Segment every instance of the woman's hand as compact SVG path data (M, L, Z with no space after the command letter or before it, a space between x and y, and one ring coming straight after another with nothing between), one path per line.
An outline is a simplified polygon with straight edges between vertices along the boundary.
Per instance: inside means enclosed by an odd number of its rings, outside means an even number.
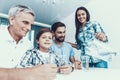
M96 33L95 37L100 40L103 41L107 40L106 39L106 35L104 33L100 32Z

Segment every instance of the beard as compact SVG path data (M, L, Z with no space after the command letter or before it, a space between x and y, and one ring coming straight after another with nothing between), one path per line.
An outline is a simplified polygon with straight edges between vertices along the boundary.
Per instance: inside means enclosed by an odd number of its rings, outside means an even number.
M64 42L65 38L66 37L62 36L60 37L55 37L56 41L60 42Z

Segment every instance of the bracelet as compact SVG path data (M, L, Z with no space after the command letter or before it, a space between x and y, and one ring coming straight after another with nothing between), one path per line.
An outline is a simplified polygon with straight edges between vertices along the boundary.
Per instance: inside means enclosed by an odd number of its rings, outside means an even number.
M71 66L72 70L70 71L73 72L74 71L74 67Z

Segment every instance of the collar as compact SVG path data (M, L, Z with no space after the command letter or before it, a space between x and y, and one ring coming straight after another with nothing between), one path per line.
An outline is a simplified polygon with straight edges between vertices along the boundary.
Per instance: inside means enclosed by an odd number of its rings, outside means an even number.
M6 32L5 36L7 36L6 40L11 43L15 43L17 42L13 39L8 30L8 26L6 29L5 27L5 34ZM18 43L23 43L24 39L23 37Z

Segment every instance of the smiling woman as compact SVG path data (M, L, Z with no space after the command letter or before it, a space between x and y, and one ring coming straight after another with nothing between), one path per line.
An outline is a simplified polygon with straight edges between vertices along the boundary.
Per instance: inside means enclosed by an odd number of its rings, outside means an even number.
M85 7L89 9L90 13L92 14L91 16L91 20L96 20L100 22L102 27L104 30L109 39L109 43L113 49L114 49L118 52L120 53L120 45L118 44L120 40L120 36L119 38L118 35L120 32L119 33L120 28L119 25L119 21L120 17L118 15L120 14L119 7L120 9L119 0L113 1L115 0L110 0L112 1L108 0L104 1L105 0L95 1L97 0L92 0L83 6L85 6ZM71 35L66 36L66 41L75 42L76 42L74 38L70 38L73 37L75 37L73 36L75 35L70 33L73 32L74 34L75 29L74 19L72 18L74 18L74 14L71 14L70 16L63 20L69 28L67 30L67 34L71 34ZM119 66L115 60L113 61L112 62L113 65L111 65L115 68L117 66ZM115 57L117 61L120 61L120 57L118 54L117 57ZM109 1L109 3L106 7L106 2L107 4ZM103 7L104 5L104 8L101 7L101 3ZM75 52L79 52L78 50ZM111 6L112 5L114 6Z
M104 60L92 55L88 55L88 54L90 51L89 48L88 50L89 46L88 44L93 41L96 40L97 40L103 43L107 43L108 41L108 39L100 24L96 21L90 21L90 14L86 7L80 6L82 7L78 7L76 10L75 15L75 29L76 27L75 36L76 44L70 43L72 46L76 48L81 50L81 56L86 56L86 55L90 57L89 60L89 67L94 67L92 66L99 68L108 68L108 65L106 61L104 61ZM93 53L95 52L90 52L92 53ZM86 49L87 46L88 48ZM97 45L96 43L95 45Z

